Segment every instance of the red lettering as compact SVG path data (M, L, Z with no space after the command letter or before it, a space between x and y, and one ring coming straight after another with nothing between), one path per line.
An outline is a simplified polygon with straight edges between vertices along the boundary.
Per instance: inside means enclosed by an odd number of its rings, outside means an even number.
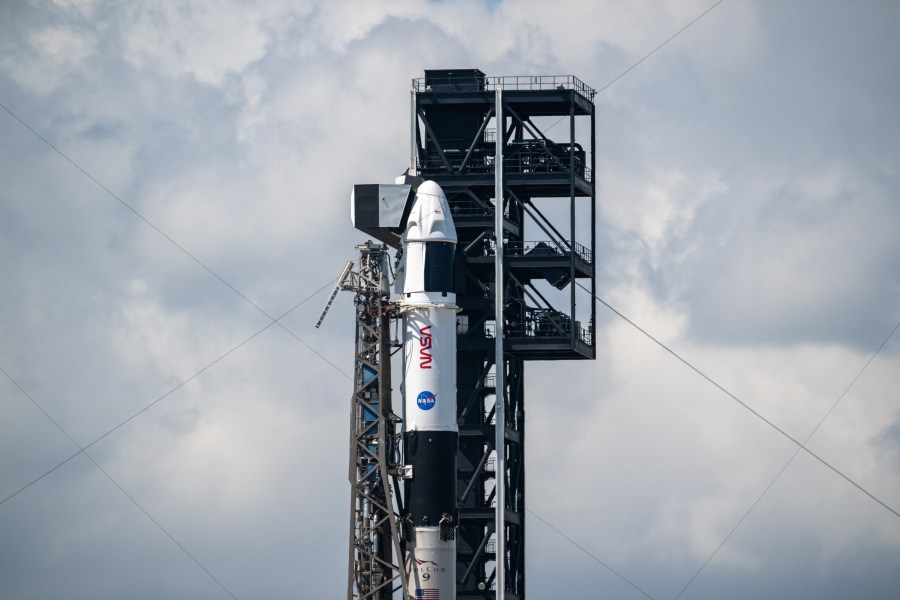
M428 326L420 328L420 369L432 369L432 354L428 350L432 348L432 336L429 332L431 326Z

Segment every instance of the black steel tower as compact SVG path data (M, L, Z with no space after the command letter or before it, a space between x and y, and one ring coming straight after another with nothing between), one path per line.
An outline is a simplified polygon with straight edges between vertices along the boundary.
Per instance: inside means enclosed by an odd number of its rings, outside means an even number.
M355 227L390 246L399 247L415 188L424 180L434 180L446 194L458 240L455 259L456 325L456 410L459 439L456 473L456 597L514 600L525 598L525 363L530 360L595 359L593 332L595 316L595 146L594 91L574 76L487 77L480 70L426 70L424 78L413 80L411 95L411 138L409 175L390 185L356 185L352 202ZM336 289L351 289L357 293L357 348L351 430L350 477L352 484L348 598L389 599L402 589L406 597L436 597L434 590L410 589L404 564L410 514L399 482L416 478L412 466L399 463L399 419L391 409L389 324L400 318L387 288L387 246L369 243L360 246L360 268L353 274L347 266Z
M457 281L457 403L459 431L457 498L459 510L457 564L458 598L525 598L525 363L530 360L594 359L595 279L595 150L594 91L574 76L488 77L479 70L426 70L424 79L413 79L411 169L422 178L436 181L447 194L459 237ZM503 327L496 328L494 266L498 242L503 246ZM495 404L497 392L503 399L505 459L495 462L496 439ZM505 566L505 593L495 594L497 561ZM494 236L495 209L503 212L503 240ZM503 330L503 358L497 361L494 334ZM495 534L495 510L502 512L502 541ZM498 153L502 156L501 183L494 185ZM503 89L498 122L497 89ZM505 498L504 506L496 507L496 497ZM498 378L504 382L502 391L495 388ZM590 294L578 289L579 282Z

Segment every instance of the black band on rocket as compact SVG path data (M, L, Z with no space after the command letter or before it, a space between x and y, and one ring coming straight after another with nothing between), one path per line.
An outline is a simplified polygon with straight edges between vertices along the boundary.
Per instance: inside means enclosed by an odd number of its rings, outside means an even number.
M438 526L441 518L445 513L451 515L456 521L456 470L458 439L458 433L449 431L415 431L405 433L405 464L413 466L413 477L406 482L406 495L409 503L407 507L415 526Z

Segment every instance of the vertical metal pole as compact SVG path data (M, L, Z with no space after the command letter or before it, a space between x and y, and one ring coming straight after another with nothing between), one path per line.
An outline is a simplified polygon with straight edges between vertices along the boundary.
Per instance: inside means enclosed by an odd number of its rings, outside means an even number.
M416 94L415 84L411 89L411 115L410 150L410 156L409 175L413 176L417 175L417 136L416 131L417 127Z
M570 111L569 118L570 130L569 153L570 187L570 247L571 251L570 264L570 309L571 323L570 342L572 349L576 347L579 334L576 325L576 291L575 264L577 255L576 250L576 236L575 221L576 217L575 194L575 179L576 175L575 160L575 104L573 91L570 95Z
M405 594L409 589L404 561L400 546L400 533L397 521L391 514L395 509L391 491L391 481L388 469L388 449L393 447L394 422L390 418L392 414L391 375L390 318L384 309L388 299L385 295L390 291L383 286L378 295L378 308L380 316L378 320L379 336L379 379L378 384L379 412L378 460L382 486L385 491L385 512L378 516L388 522L381 525L380 546L377 550L377 556L387 564L395 564L400 565L399 573L401 581L401 588ZM387 260L387 252L383 251L380 255L379 283L384 283L388 267ZM392 585L385 585L376 598L380 600L391 600L393 596Z
M506 584L506 549L505 526L506 486L505 409L505 364L503 352L504 338L504 276L503 271L504 249L503 244L504 196L503 154L505 131L505 120L502 101L502 90L499 84L496 90L495 181L495 354L495 491L496 504L495 519L496 553L496 598L500 600L504 597Z
M591 261L591 319L590 317L592 355L591 358L596 358L596 349L595 334L597 325L596 320L596 299L597 295L596 282L596 251L596 203L597 195L596 180L597 176L596 165L596 142L595 109L592 101L590 114L591 130L591 183Z

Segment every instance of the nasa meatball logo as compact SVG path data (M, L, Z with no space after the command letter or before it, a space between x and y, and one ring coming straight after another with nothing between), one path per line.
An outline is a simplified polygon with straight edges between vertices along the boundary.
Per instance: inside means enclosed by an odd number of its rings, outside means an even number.
M431 409L435 406L436 400L436 395L429 391L423 391L418 395L417 400L417 404L419 408L426 411Z

